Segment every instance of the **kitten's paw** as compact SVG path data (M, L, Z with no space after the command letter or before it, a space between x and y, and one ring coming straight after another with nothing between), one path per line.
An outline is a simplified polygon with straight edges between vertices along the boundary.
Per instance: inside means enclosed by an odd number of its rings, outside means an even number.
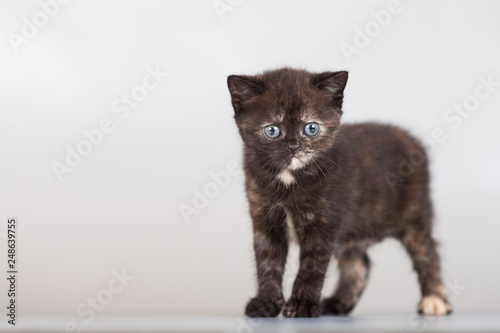
M268 299L261 299L256 297L251 299L246 306L245 312L246 316L251 317L276 317L280 313L284 303L284 298Z
M451 314L452 308L450 304L446 300L439 296L433 295L429 295L431 296L426 296L421 300L419 304L418 309L419 314L428 315L441 316Z
M322 314L327 315L345 315L351 312L355 305L350 302L348 303L337 298L327 298L322 301Z
M284 316L289 318L306 317L319 317L321 314L321 308L320 304L306 300L292 298L288 300L284 307L283 314Z

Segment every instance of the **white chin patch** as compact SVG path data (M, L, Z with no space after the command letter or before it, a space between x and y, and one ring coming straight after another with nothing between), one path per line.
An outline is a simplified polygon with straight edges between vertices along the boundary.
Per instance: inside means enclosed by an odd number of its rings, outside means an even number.
M294 157L288 167L288 168L292 170L296 170L301 168L305 165L304 164L299 158Z
M293 170L297 170L302 168L312 159L312 155L307 155L303 156L297 157L292 158L292 160L290 164L288 165L288 169Z

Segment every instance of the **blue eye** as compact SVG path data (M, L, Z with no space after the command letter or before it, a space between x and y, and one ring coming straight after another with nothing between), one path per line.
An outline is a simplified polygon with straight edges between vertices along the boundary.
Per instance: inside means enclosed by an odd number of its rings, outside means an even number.
M304 133L308 136L312 137L317 135L319 132L320 127L318 123L314 122L312 122L307 124L306 124L304 128Z
M278 126L274 125L269 125L264 128L264 132L265 136L271 139L273 139L277 138L280 134L281 132Z

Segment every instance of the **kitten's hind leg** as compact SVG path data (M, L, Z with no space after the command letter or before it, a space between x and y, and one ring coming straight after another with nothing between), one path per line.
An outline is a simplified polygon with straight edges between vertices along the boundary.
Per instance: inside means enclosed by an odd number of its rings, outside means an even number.
M446 293L441 278L439 257L436 249L437 245L430 232L430 227L418 229L414 228L408 230L400 240L406 249L412 260L414 268L418 275L422 298L418 307L418 313L426 315L446 315L452 313L452 308L446 297ZM422 224L420 219L413 225L420 226L424 225L426 226L431 224Z
M339 280L333 295L322 302L323 314L328 315L344 315L349 313L353 310L365 288L369 274L370 263L369 258L365 251L360 249L356 250L349 249L338 255Z

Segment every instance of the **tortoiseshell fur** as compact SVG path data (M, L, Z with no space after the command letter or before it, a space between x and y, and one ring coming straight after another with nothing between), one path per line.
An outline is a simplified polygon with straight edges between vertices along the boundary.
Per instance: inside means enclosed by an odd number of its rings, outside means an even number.
M236 123L244 143L244 167L246 178L246 191L253 223L255 257L257 268L258 293L248 303L245 312L249 317L275 317L282 311L285 317L316 317L322 314L347 314L353 310L366 285L370 267L367 248L387 237L393 237L401 241L411 258L419 280L422 298L418 308L421 313L439 315L451 312L440 275L440 263L432 233L432 207L429 195L429 175L425 151L419 143L405 131L393 126L370 123L341 125L343 93L349 75L346 71L314 74L306 71L284 68L253 76L229 76L228 81ZM291 298L285 302L282 291L282 281L289 245L292 240L297 241L300 247L300 267L293 286ZM321 302L320 298L326 271L333 256L337 259L340 275L338 284L332 296ZM269 139L263 134L263 127L276 124L283 132L277 139ZM320 124L320 133L315 137L309 137L303 133L305 124L313 121Z

